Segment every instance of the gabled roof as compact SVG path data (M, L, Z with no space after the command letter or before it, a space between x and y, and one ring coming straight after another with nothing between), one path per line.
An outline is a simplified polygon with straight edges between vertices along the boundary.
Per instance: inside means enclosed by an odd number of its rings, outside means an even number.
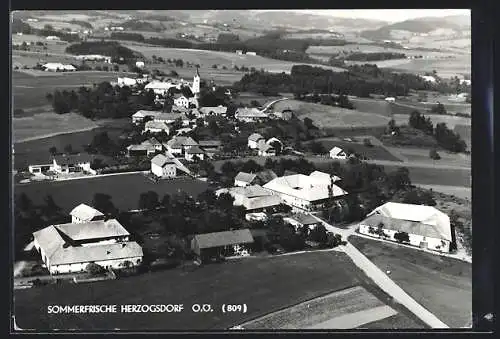
M188 154L204 154L204 151L202 149L195 145L196 146L193 146L187 149L186 152Z
M268 116L267 114L263 112L256 108L238 108L236 112L235 111L235 115L238 119L238 117L259 118L267 118Z
M57 265L90 262L123 259L141 257L143 256L143 251L140 245L136 242L124 242L122 243L117 243L88 246L69 247L65 248L63 247L54 252L50 259L50 265Z
M62 155L56 155L52 157L53 161L54 159L58 165L65 164L70 164L85 163L89 162L89 163L93 160L93 156L90 155L86 153L78 153L80 154Z
M276 195L265 195L247 199L243 201L243 206L248 210L253 210L266 208L276 206L281 204L282 200L280 196Z
M202 140L198 142L198 143L200 147L220 147L221 145L221 141L217 140Z
M151 163L161 167L163 168L165 165L170 164L175 164L175 162L171 159L162 154L159 154L157 155L151 159Z
M224 188L220 189L215 192L217 196L218 195L222 193L228 193L232 195L232 196L237 195L243 196L247 198L252 198L272 195L272 193L268 190L258 185L250 185L252 186L240 187L232 187L228 189Z
M166 122L162 121L160 121L150 120L145 123L145 128L148 129L158 129L169 130L170 128L170 127Z
M257 175L255 174L243 172L239 172L236 176L235 179L235 181L240 181L245 182L251 184Z
M335 146L335 147L332 148L329 152L330 154L337 155L342 152L344 151L340 148Z
M199 108L199 110L202 114L207 115L211 113L212 112L215 114L226 114L227 112L227 107L223 106L217 106L215 107L203 107Z
M401 221L407 221L419 223L427 225L425 229L430 229L429 226L434 229L435 232L441 236L437 237L452 241L450 222L448 215L431 206L408 204L389 202L376 208L368 215L369 217L378 215L384 217L396 220L395 224L401 223ZM411 225L407 223L405 227L412 227L424 232L423 226ZM394 227L402 227L404 226L399 226L390 224ZM426 234L414 233L413 234L425 235ZM430 237L432 235L426 235ZM428 230L427 232L432 232Z
M197 243L200 249L219 247L231 245L241 244L248 243L253 243L254 240L251 233L249 229L243 229L239 230L228 231L200 234L195 235L194 239Z
M274 147L270 145L265 143L262 143L258 145L259 150L260 150L264 152L266 152L270 150L274 150Z
M166 142L167 145L172 148L181 148L185 146L197 146L198 144L195 140L190 137L182 136L176 136Z
M265 188L276 192L312 202L313 201L322 200L347 194L347 192L334 184L333 185L328 181L322 180L318 180L318 178L313 176L313 177L302 174L297 174L293 175L285 176L274 179L263 186Z
M82 203L74 208L70 213L70 215L78 218L81 220L85 221L89 221L98 216L103 216L104 214L96 209L92 207Z
M257 133L252 133L254 134L251 134L248 138L249 141L253 141L256 142L262 139L264 139L264 138L261 134Z
M291 219L303 225L312 225L317 224L320 222L318 220L313 217L310 214L300 213L289 217L287 217L287 219Z
M333 180L333 182L340 181L341 179L340 177L323 172L319 171L314 171L308 175L312 178L316 178L319 180L321 180L326 183L330 181L331 180Z
M264 184L278 177L275 172L269 169L268 169L261 171L256 174L257 176Z
M71 223L62 224L50 226L63 233L73 240L76 241L86 240L125 236L129 235L129 232L115 219L110 219L105 221L91 221L84 223L75 224Z

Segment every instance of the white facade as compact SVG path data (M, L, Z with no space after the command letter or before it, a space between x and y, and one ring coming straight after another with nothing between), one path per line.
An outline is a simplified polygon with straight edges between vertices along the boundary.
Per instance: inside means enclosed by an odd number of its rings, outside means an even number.
M385 97L385 101L390 102L395 102L395 98L393 97L387 97L386 99Z
M329 153L331 159L347 159L347 155L343 150L338 147L335 147L331 149Z
M137 80L133 78L123 77L118 77L117 82L118 86L123 87L121 86L125 86L132 87L137 85Z
M272 156L276 156L276 150L274 148L271 148L267 149L259 149L258 151L258 155L261 156L265 157Z
M54 265L48 266L49 272L52 274L75 273L87 271L86 270L87 265L91 262L84 262L80 263L74 263L70 264ZM131 262L131 266L139 266L142 262L142 256L133 257L119 259L100 261L96 261L93 263L97 264L106 269L112 268L113 269L119 269L124 267L124 263L128 261Z
M176 171L177 169L175 164L166 164L162 167L153 163L151 165L151 172L157 176L157 177L166 178L172 178L176 177Z
M185 159L188 161L194 161L195 157L194 159L195 155L198 159L203 160L205 159L205 157L204 153L200 153L194 154L187 152L185 152Z
M426 237L421 235L409 234L409 245L424 248L441 252L449 252L451 242L447 240L430 237ZM379 234L374 234L370 232L370 226L365 224L361 223L358 229L359 233L373 237L380 238ZM397 241L394 237L395 234L399 232L396 231L382 228L384 232L387 235L386 240Z
M143 61L138 61L135 63L136 67L140 68L144 68L145 64Z
M181 107L189 108L189 103L190 103L189 99L184 96L179 96L178 98L174 99L174 105Z
M49 170L57 173L66 174L71 173L85 171L95 175L97 173L93 168L92 170L91 166L90 162L84 162L84 161L73 164L73 166L69 166L65 164L58 164L56 160L54 159L53 158L53 162Z

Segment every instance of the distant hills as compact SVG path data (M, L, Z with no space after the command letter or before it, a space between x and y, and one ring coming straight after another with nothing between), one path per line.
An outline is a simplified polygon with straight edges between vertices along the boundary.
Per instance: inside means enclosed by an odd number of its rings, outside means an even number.
M454 15L456 16L438 17L429 17L407 20L383 26L373 30L366 30L360 33L363 38L374 40L388 40L393 39L396 33L405 32L412 34L420 34L424 33L427 34L435 32L438 34L448 35L457 34L466 31L470 31L470 16L464 15Z

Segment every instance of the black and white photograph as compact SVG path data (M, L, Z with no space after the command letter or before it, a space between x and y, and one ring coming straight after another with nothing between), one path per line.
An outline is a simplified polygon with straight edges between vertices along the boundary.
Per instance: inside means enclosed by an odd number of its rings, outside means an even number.
M471 74L471 11L467 9L313 9L201 10L23 10L11 12L12 262L13 267L12 326L14 333L113 331L151 332L202 331L238 332L302 330L306 331L472 329Z

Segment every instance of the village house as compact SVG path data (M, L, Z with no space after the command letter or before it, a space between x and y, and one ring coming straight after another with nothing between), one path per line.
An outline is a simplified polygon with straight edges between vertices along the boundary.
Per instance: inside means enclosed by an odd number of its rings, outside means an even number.
M227 111L227 107L220 105L221 106L211 107L203 107L199 108L199 112L203 115L205 116L212 115L219 115L223 116L226 115Z
M174 155L183 155L187 149L192 148L190 147L198 146L198 144L195 140L190 137L182 136L176 136L168 140L164 145L164 146L167 150L169 152Z
M166 134L170 134L170 130L171 130L170 126L166 123L162 121L158 121L153 120L145 122L144 132L148 132L155 133L165 132Z
M178 93L173 96L174 101L174 105L181 107L189 108L190 100L185 96L179 93Z
M294 227L296 231L304 227L308 227L310 231L317 227L320 223L318 220L309 214L302 213L298 213L288 217L284 217L283 220L284 221L288 223Z
M259 146L261 142L265 141L265 139L262 135L257 133L252 133L248 138L248 147L252 149L257 149Z
M237 251L241 245L251 244L255 241L249 229L242 229L238 230L199 234L195 235L191 241L191 250L203 261L216 257L224 256L228 253L228 249L232 250L229 253Z
M68 64L56 63L47 63L43 65L42 66L42 67L44 71L61 72L72 71L76 71L76 68L72 65Z
M184 120L189 121L184 114L180 113L169 113L158 111L154 111L140 110L132 115L132 123L139 124L143 122L145 118L147 118L157 122L163 122L168 124L172 123L178 119Z
M238 120L246 122L252 122L263 121L267 119L268 119L268 115L265 113L256 108L238 108L235 113L235 116Z
M212 158L220 152L222 146L221 141L217 140L200 140L198 143L199 147L204 151L207 156L207 157Z
M250 55L255 56L257 55L256 52L251 51L247 51L246 54L246 55Z
M74 208L70 213L72 220L72 224L83 223L94 221L104 220L105 216L103 213L92 207L82 203Z
M321 175L316 174L314 175L295 174L291 175L279 177L269 182L262 187L281 197L286 204L296 208L308 211L320 208L327 202L342 198L348 193L333 183L335 179L331 178L327 179Z
M44 174L48 172L52 172L58 174L81 173L81 172L96 175L97 173L91 166L92 156L85 154L75 154L71 155L57 155L52 157L52 163L39 165L28 165L28 171L33 174L38 175Z
M275 111L271 113L270 113L269 117L271 118L283 120L288 121L292 119L293 117L293 111L289 109L285 109L287 110L279 111Z
M334 146L329 152L330 158L335 159L347 159L347 155L341 148Z
M420 76L422 77L424 81L432 83L435 83L436 82L436 78L433 76L429 76L423 75L425 76Z
M177 168L176 164L173 159L171 159L163 154L159 154L152 158L151 163L151 171L156 177L161 178L172 178L176 177L177 173Z
M128 156L148 156L157 152L163 150L163 145L155 138L151 138L147 140L138 145L131 145L127 146Z
M138 83L136 78L122 77L118 77L117 81L117 85L121 87L127 86L128 87L133 87L137 86Z
M256 174L243 172L239 172L236 176L234 182L234 186L239 187L244 187L253 185L255 180L258 176Z
M380 237L394 241L400 241L407 244L431 250L442 252L449 252L451 244L453 240L451 227L449 218L446 214L431 206L418 205L390 202L378 207L371 212L364 221L360 222L358 230L361 234L379 238Z
M205 152L198 146L196 145L185 149L185 159L188 161L192 162L198 160L204 160L205 158Z
M33 233L35 249L39 252L42 259L50 274L75 273L84 272L90 263L95 263L107 269L118 269L128 266L137 266L141 264L143 259L143 252L141 247L137 242L131 241L129 232L115 219L76 223L69 223L49 226Z
M223 193L229 193L234 199L233 206L242 206L249 212L261 212L267 210L265 209L276 207L282 203L282 199L278 196L258 185L249 185L251 186L226 188L218 190L214 193L218 196Z
M145 63L142 61L136 61L135 66L138 68L143 68L145 67Z

